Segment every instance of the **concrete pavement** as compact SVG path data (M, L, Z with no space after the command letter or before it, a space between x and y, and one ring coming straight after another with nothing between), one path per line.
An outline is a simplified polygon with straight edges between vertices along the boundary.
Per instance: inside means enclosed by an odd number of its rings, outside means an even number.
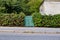
M1 32L6 33L6 32L9 33L32 33L45 34L60 34L60 28L45 28L33 27L0 27L0 33L3 33Z

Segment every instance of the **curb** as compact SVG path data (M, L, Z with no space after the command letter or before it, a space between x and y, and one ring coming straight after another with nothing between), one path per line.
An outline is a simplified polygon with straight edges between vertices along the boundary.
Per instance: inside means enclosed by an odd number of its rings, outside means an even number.
M0 33L31 33L44 34L60 34L60 28L44 28L32 27L0 27Z

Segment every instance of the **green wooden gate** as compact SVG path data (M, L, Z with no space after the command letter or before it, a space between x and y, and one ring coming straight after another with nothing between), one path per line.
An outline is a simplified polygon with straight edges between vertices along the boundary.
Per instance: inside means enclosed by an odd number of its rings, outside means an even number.
M34 25L33 21L32 16L26 16L25 19L25 26L28 27L34 27Z

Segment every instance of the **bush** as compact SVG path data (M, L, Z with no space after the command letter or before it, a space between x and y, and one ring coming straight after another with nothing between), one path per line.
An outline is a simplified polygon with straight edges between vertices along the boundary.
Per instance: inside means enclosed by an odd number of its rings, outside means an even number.
M50 15L49 16L45 15L41 15L37 13L34 13L33 16L35 26L44 27L60 27L60 14L56 15L52 15L54 16Z
M0 12L5 13L10 13L17 12L19 15L19 12L23 12L27 15L31 15L31 13L38 12L39 12L39 8L41 3L43 0L36 0L38 1L34 0L0 0Z
M33 19L35 26L39 26L37 27L42 26L41 21L42 21L42 17L40 13L36 12L32 14L33 18Z
M25 14L21 12L20 14L13 14L15 13L9 14L0 14L0 26L24 26L24 20Z
M48 16L46 16L46 15L42 17L42 22L43 26L48 27L60 27L60 15L56 15L50 16L52 15Z

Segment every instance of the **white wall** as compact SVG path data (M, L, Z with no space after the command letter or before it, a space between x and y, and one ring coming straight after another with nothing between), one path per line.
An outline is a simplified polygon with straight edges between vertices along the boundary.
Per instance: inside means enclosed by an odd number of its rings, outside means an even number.
M49 15L49 14L53 15L56 14L60 14L60 2L44 2L43 6L40 7L40 11L42 15L44 14Z

